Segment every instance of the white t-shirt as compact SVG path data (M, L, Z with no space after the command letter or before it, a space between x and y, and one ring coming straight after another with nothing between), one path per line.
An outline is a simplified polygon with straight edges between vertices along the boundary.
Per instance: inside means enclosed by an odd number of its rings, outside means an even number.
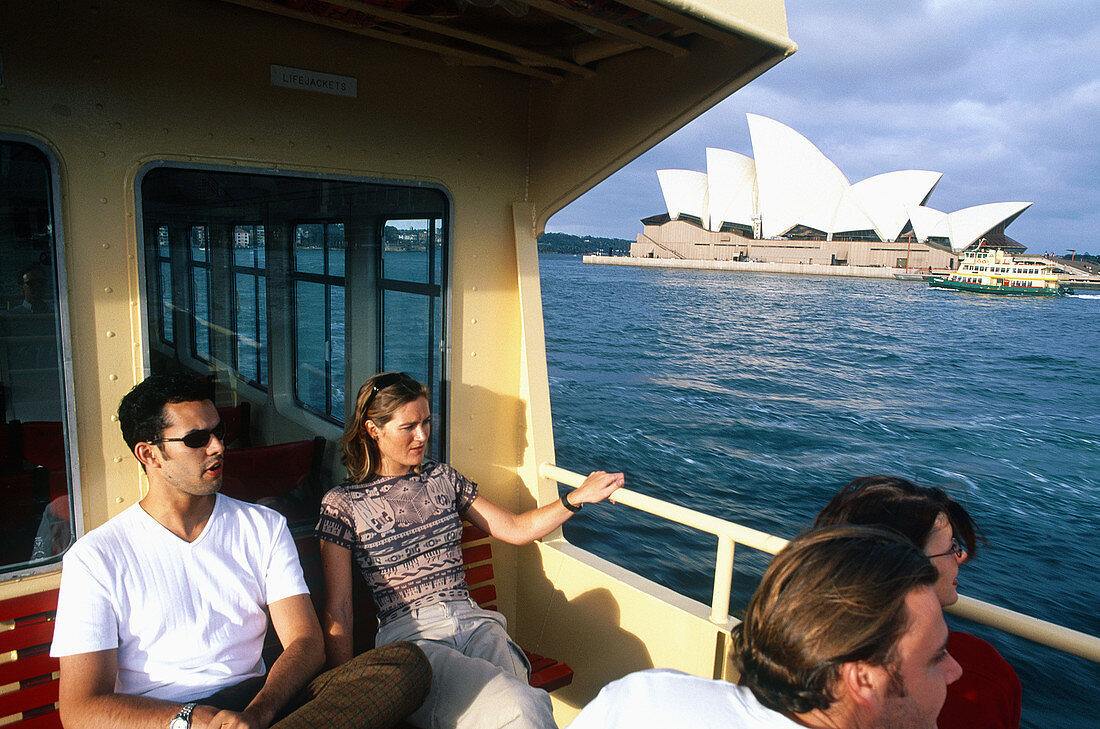
M761 705L749 689L723 681L705 679L670 670L647 670L631 674L604 687L593 701L589 703L567 729L676 729L805 729L785 716Z
M308 593L293 541L283 516L265 507L244 503L219 494L207 526L194 542L188 543L168 531L136 504L82 538L65 555L51 655L57 657L117 648L118 668L116 692L174 701L194 700L267 671L260 655L268 622L265 606L287 597Z

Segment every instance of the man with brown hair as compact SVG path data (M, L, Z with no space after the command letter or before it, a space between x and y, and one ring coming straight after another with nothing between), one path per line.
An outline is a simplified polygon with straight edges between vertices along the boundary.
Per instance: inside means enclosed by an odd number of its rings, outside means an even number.
M575 720L569 729L613 729L617 727L694 727L752 729L825 729L933 729L948 686L962 671L946 650L947 630L933 587L937 573L928 560L900 535L867 527L841 526L810 531L798 536L777 555L749 604L744 622L734 629L735 660L741 672L741 686L659 669L632 674L605 687Z

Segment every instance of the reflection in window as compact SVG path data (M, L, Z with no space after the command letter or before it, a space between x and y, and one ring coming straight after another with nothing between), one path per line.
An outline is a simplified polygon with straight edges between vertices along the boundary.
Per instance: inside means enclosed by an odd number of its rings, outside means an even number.
M437 382L443 347L441 283L444 269L443 224L440 218L389 220L384 227L382 256L383 262L383 341L382 370L405 371L424 383ZM441 423L445 422L443 406L446 401L440 387L431 387L433 422L431 453L439 455L442 442L436 435Z
M155 270L156 292L155 301L159 303L152 310L156 323L156 329L160 341L170 345L174 342L173 329L173 296L169 237L169 230L167 226L160 226L156 228Z
M344 223L340 222L313 222L296 225L294 233L292 278L294 282L295 342L295 394L297 401L310 410L336 422L342 422L345 402L344 383L345 337L344 279L345 255Z
M191 226L189 233L189 248L191 272L191 290L193 315L190 320L192 324L192 353L195 358L204 362L211 362L212 335L211 324L211 291L210 287L211 269L209 253L209 238L206 226Z
M142 174L138 199L143 237L150 369L155 372L185 369L210 377L217 406L249 399L260 432L289 432L282 419L314 428L317 417L342 425L350 398L367 377L385 368L406 370L430 386L437 423L433 435L433 455L443 458L444 351L447 197L429 186L181 167L156 164ZM197 242L191 231L200 227L206 236Z
M235 333L234 356L235 369L242 378L265 390L267 385L267 288L265 258L265 233L263 225L235 225L233 231L231 265L232 291L235 297L235 305L232 311L233 329Z
M0 504L0 569L25 568L55 560L72 542L68 441L64 424L65 396L62 374L59 281L55 259L51 167L46 155L30 144L0 140L0 265L0 292L0 412Z

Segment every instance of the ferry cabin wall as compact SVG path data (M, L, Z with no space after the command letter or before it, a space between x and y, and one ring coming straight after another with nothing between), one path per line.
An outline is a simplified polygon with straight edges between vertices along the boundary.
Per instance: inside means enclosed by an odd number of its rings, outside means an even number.
M139 284L135 181L146 164L163 161L255 170L272 169L435 184L449 193L452 212L449 306L451 403L450 460L502 503L518 508L516 465L528 443L519 388L519 337L514 232L509 202L524 188L526 117L510 110L524 107L529 85L524 78L491 70L452 67L433 56L386 44L364 44L361 38L217 3L164 1L130 4L103 2L97 9L72 1L40 6L3 4L0 24L11 30L3 42L4 86L0 90L0 133L25 135L43 142L59 165L70 324L83 512L89 530L139 500L143 487L139 468L122 441L113 414L121 397L142 376L149 356L143 312L148 291ZM357 99L270 87L270 63L335 72L359 78ZM37 580L0 586L0 597L41 589ZM514 594L502 569L502 597ZM255 417L272 417L270 407Z

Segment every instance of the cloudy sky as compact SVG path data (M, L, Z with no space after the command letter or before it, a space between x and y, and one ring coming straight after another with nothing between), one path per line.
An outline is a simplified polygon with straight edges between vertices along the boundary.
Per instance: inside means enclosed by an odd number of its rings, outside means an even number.
M813 142L853 183L876 174L901 169L926 169L944 173L928 204L946 212L988 202L1029 201L1034 203L1006 231L1034 252L1076 249L1100 254L1100 4L1087 0L786 0L789 32L799 51L608 179L548 221L547 231L634 239L641 230L640 218L666 211L655 171L666 167L705 171L705 147L714 146L752 155L745 112L759 113L787 124Z

